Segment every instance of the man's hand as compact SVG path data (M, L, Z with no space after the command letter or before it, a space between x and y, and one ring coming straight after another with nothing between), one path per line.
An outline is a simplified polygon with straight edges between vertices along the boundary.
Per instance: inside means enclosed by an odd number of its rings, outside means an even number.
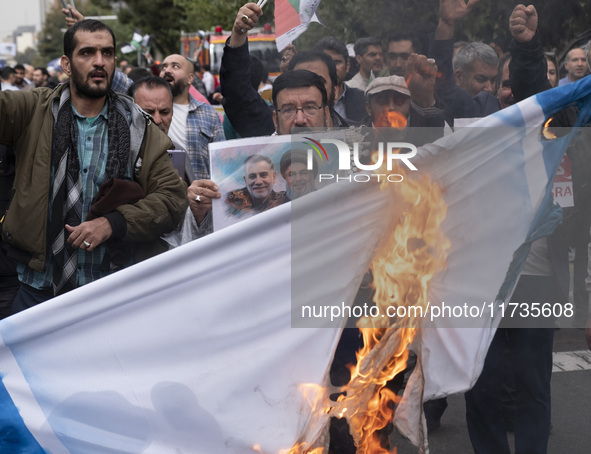
M434 38L441 40L446 39L452 39L453 37L456 22L464 18L472 8L479 0L458 0L440 0L440 18L437 30Z
M202 224L201 223L212 206L212 199L217 199L221 198L221 193L218 192L218 187L212 180L201 179L203 180L196 180L192 182L187 191L187 196L190 208L198 224ZM198 197L200 201L196 201Z
M255 3L248 3L243 6L239 10L234 23L229 41L229 45L233 47L238 47L243 45L246 41L248 31L255 27L258 21L258 19L263 13L262 9Z
M429 59L425 56L412 53L408 59L406 64L405 79L411 95L411 99L419 106L425 108L434 106L434 93L435 81L437 73L437 66L433 59Z
M72 247L77 248L85 249L90 252L110 238L112 234L112 229L108 220L104 217L100 217L90 221L86 221L75 227L66 224L66 230L70 233L67 241ZM88 243L91 245L87 247L84 242Z
M62 12L65 16L65 18L66 24L68 28L75 24L76 22L84 20L84 16L78 11L73 8L72 5L68 5L68 8L62 8ZM71 13L72 17L71 17L67 14Z
M296 47L292 44L290 44L286 46L286 47L283 51L283 53L281 57L280 70L282 73L287 71L290 62L293 57L297 52L297 51Z
M512 37L519 43L525 43L531 41L535 35L538 25L538 17L536 9L533 5L526 6L519 4L514 9L509 19L509 26Z

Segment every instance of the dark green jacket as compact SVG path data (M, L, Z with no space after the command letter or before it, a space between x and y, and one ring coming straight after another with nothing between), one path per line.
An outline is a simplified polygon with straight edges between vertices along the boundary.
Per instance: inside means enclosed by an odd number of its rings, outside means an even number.
M42 271L46 263L48 221L51 185L51 154L55 122L59 108L69 97L69 90L63 84L53 90L41 88L26 92L0 92L0 142L14 148L16 161L15 180L9 207L2 225L2 239L12 247L15 258L38 271ZM136 243L136 262L164 250L159 239L162 234L169 232L177 226L187 207L186 186L179 178L170 161L166 150L172 149L172 143L127 96L119 94L118 107L126 118L130 118L131 147L129 165L134 180L139 183L147 194L145 198L134 204L122 205L116 209L124 221L124 240Z

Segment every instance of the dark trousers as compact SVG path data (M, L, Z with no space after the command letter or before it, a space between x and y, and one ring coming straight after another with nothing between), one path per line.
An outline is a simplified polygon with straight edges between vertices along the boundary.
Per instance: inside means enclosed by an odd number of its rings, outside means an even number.
M551 390L550 386L552 367L553 328L498 328L488 351L482 373L474 386L465 396L467 425L474 452L478 454L510 454L506 431L503 418L502 394L504 371L503 356L507 348L513 371L516 399L514 432L515 436L515 454L546 454L551 420ZM560 291L555 279L535 276L521 276L511 301L538 303L560 301Z
M9 285L0 287L0 319L6 318L12 314L12 308L13 302L20 287L20 284L16 278L14 285Z
M12 313L15 314L21 311L25 310L38 304L46 301L54 297L52 292L49 290L39 290L24 284L22 284L14 300L12 307Z

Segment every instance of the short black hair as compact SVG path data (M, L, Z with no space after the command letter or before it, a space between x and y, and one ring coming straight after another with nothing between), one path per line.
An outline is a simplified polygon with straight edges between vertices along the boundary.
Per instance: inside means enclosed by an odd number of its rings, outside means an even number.
M323 78L317 74L307 70L290 70L278 76L275 80L273 85L272 98L275 109L277 109L277 96L282 90L287 89L314 87L321 91L323 107L328 104L328 98L325 86L323 82Z
M422 53L422 47L419 39L417 35L413 33L409 32L395 32L388 35L387 46L392 42L407 41L411 41L413 49L415 53Z
M107 31L111 34L114 48L116 47L116 38L111 28L102 22L94 19L86 19L76 23L67 29L64 35L64 55L70 59L72 58L74 50L77 44L75 37L76 32L80 31L89 32Z
M170 94L172 100L173 97L170 84L164 79L160 77L156 76L147 76L136 81L129 87L128 91L128 95L134 99L138 89L144 86L150 89L150 88L165 87Z
M346 46L343 42L332 36L327 36L322 38L318 41L314 47L314 49L322 52L326 50L332 51L337 53L344 57L346 63L349 59L348 51Z
M356 56L363 56L367 51L369 46L373 46L382 47L381 42L377 38L373 37L364 37L356 40L354 45L354 49Z
M20 70L25 71L25 68L23 64L17 64L14 66L14 70Z
M7 80L8 80L11 74L15 74L16 73L14 69L11 67L7 66L2 69L1 74L2 79Z
M43 75L49 77L49 74L46 68L42 67L37 67L33 69L35 70L33 71L37 71L37 70L41 71Z
M309 50L305 51L296 53L290 61L288 66L288 70L293 70L298 64L303 63L318 61L322 61L327 67L329 75L333 88L338 85L337 78L336 66L332 58L323 52L316 50Z
M150 71L148 69L140 67L134 67L128 72L127 77L133 81L136 81L152 75Z

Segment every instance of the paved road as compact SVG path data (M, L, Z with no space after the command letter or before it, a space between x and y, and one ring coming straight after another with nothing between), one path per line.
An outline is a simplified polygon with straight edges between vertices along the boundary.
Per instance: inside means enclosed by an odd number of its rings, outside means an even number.
M553 430L550 436L548 454L591 454L591 372L591 354L588 350L582 329L562 329L555 332L554 351L554 367L552 381L552 420ZM430 454L473 454L465 423L465 409L463 395L455 395L448 398L448 407L442 418L442 426L429 437ZM418 449L403 440L398 440L398 454L416 454Z

